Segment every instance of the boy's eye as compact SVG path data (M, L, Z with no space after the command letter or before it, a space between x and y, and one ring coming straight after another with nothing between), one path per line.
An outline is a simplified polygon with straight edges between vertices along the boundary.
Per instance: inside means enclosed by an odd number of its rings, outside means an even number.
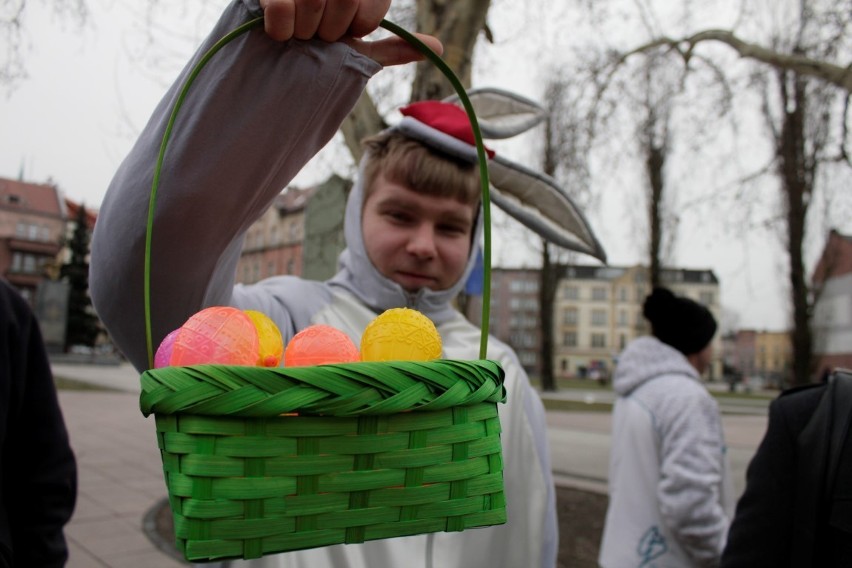
M463 235L467 234L468 230L466 226L459 224L443 224L438 226L438 230L446 234L455 235Z
M385 215L394 221L402 223L409 222L412 218L411 214L403 211L388 211Z

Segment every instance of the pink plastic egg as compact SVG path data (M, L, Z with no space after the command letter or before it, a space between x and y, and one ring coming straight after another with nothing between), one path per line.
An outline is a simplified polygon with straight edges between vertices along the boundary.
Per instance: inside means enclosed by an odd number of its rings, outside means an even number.
M171 365L180 366L202 364L245 365L255 365L259 355L259 342L256 328L249 316L239 309L223 306L214 306L202 310L194 315L180 328L172 349Z
M304 329L295 335L288 344L284 353L284 362L287 367L356 362L360 360L360 354L357 347L345 333L331 326L323 324L315 324Z
M171 364L171 357L175 340L178 336L179 328L169 333L160 344L155 354L154 361L154 368L160 368L168 366Z

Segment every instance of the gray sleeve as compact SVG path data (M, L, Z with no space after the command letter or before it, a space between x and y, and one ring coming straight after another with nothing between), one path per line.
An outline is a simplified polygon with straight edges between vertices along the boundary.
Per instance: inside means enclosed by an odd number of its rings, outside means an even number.
M224 46L198 74L177 117L165 155L156 200L152 239L151 301L153 346L203 306L229 303L243 233L314 154L328 142L359 97L369 77L381 67L343 44L308 41L273 42L259 26ZM93 304L113 339L137 369L147 368L143 285L145 233L154 168L167 123L185 78L209 47L228 32L259 13L256 1L234 1L163 99L109 186L93 235L90 280Z

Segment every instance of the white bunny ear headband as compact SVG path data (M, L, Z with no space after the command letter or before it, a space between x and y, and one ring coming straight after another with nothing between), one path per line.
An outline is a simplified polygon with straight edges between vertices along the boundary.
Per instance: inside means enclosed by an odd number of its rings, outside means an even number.
M551 177L513 162L488 150L489 159L488 163L492 202L509 215L546 240L564 248L587 254L606 263L606 254L593 232L584 215L560 185ZM452 155L476 163L477 157L473 134L467 114L459 104L458 97L454 96L440 101L426 101L413 103L401 109L404 118L393 128L425 144ZM499 89L485 88L468 91L468 95L477 117L482 137L486 139L504 139L520 134L541 122L546 116L546 111L535 102Z

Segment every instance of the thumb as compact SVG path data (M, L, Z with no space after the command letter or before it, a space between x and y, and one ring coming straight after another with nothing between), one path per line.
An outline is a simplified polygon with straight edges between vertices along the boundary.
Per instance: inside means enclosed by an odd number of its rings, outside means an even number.
M398 36L394 36L374 41L366 41L352 38L345 40L347 44L360 53L373 59L381 65L388 66L404 64L425 59L425 56L417 48ZM440 41L433 36L422 34L415 34L423 43L438 55L443 54L443 47Z

